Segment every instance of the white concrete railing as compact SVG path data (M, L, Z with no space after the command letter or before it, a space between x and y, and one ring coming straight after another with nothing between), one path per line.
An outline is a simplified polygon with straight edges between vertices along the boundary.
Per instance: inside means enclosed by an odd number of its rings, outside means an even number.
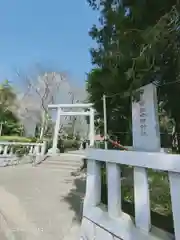
M180 239L180 230L179 226L180 222L180 155L161 153L154 153L130 151L107 150L93 149L88 149L86 153L86 158L88 159L87 170L86 195L85 196L84 203L81 239L87 239L106 240L120 239L124 240L159 239ZM150 201L149 194L148 178L146 169L153 169L165 171L168 171L169 178L171 199L173 215L175 238L170 234L161 231L161 236L155 236L151 231ZM135 225L130 216L122 211L121 202L121 172L119 164L129 165L134 167L134 185L135 219ZM107 210L103 210L100 204L101 202L101 166L100 162L106 162L107 170L107 180L108 202Z
M46 142L40 143L33 143L15 142L0 142L0 156L16 156L17 152L16 154L17 147L24 147L26 150L26 154L24 155L44 155L46 150Z

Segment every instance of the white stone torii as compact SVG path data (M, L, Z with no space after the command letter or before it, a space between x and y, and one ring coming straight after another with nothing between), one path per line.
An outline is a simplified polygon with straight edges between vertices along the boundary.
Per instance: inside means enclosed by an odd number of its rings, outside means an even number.
M90 118L89 137L90 142L90 146L91 148L94 144L94 137L95 133L94 126L94 113L93 104L89 103L76 103L74 104L54 104L48 105L48 108L51 109L56 109L57 111L56 123L55 124L53 140L53 145L52 150L53 154L56 154L58 139L61 116L89 116ZM62 111L62 108L82 108L82 111L72 112L74 111L68 111L66 112ZM84 109L89 109L89 111L85 112Z

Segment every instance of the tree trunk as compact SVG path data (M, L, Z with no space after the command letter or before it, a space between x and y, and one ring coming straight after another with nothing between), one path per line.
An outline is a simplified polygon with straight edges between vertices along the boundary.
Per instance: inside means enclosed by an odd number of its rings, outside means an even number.
M42 140L44 135L45 128L46 122L46 115L45 111L43 111L42 116L42 123L41 128L40 135L39 139Z
M44 124L42 124L41 128L40 135L39 139L42 140L43 139L44 131Z

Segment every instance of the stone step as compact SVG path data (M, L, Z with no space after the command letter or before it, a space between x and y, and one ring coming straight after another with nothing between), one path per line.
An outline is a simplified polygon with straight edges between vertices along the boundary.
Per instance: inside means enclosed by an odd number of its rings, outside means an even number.
M73 163L77 163L82 162L82 159L75 158L77 159L73 158L75 159L71 158L72 159L68 158L54 158L50 157L52 158L47 158L46 161L51 161L60 162L64 163L63 162Z
M69 171L74 170L72 171L80 169L81 165L74 167L76 166L71 166L65 165L61 166L63 165L49 164L43 164L45 165L41 165L46 168L56 169L60 169Z
M61 161L48 160L46 160L39 165L40 166L46 166L47 168L50 167L64 169L74 169L72 170L80 168L82 166L82 162L68 162L64 161L60 162Z
M79 155L83 156L81 157L85 156L86 152L83 150L79 150L77 151L70 151L66 153L63 154L66 154Z
M42 165L44 164L40 165L36 168L40 168L39 169L44 171L46 172L50 171L48 172L54 172L54 173L58 172L62 177L66 177L70 178L69 177L73 175L71 174L78 172L78 168L73 168L75 169L69 168L62 168L50 165Z
M63 159L74 160L78 160L76 161L83 159L83 157L78 155L73 155L67 154L63 155L63 154L60 156L50 156L47 158L56 159Z
M61 169L63 171L70 171L68 172L78 170L80 166L79 167L65 166L67 165L62 166L58 165L58 166L54 164L55 165L49 164L46 164L42 165L42 167L52 169Z
M62 174L69 174L69 175L73 172L77 172L77 170L79 170L82 165L82 158L77 156L71 156L68 154L63 154L60 156L51 156L49 157L38 166L45 169L49 169L51 171L59 171L61 175Z
M58 164L56 165L60 164L58 165L64 165L75 166L75 167L80 165L82 162L83 161L72 161L60 160L48 159L46 160L42 163L47 164Z

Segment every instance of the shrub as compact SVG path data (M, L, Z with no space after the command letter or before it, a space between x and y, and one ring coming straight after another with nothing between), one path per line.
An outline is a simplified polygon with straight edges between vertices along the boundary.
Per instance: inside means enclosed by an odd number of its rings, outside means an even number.
M33 142L32 139L33 138L29 138L18 136L0 136L0 140L1 142L5 141L8 142L6 141L11 142ZM36 142L35 140L34 142Z
M45 155L47 153L50 148L52 148L53 142L53 140L51 139L44 139L46 142L46 146Z
M64 145L65 149L69 149L73 147L74 140L70 139L68 140L64 140Z
M76 140L74 141L72 146L74 147L72 148L79 149L80 147L80 141Z
M19 158L23 157L23 156L28 154L29 152L29 148L27 146L17 145L18 146L14 146L14 151L17 157L18 156Z
M58 142L57 147L60 151L61 152L65 152L63 151L72 149L76 150L74 149L79 149L80 145L80 142L76 140L68 139L70 140L65 140L59 139ZM46 154L51 147L52 149L53 144L53 140L51 139L43 139L47 142L46 145Z
M64 140L64 148L67 149L78 149L80 146L80 142L76 140Z
M104 149L105 148L105 144L104 141L99 141L101 142L95 141L95 147L97 148ZM108 149L115 149L115 147L111 144L113 143L107 142Z

